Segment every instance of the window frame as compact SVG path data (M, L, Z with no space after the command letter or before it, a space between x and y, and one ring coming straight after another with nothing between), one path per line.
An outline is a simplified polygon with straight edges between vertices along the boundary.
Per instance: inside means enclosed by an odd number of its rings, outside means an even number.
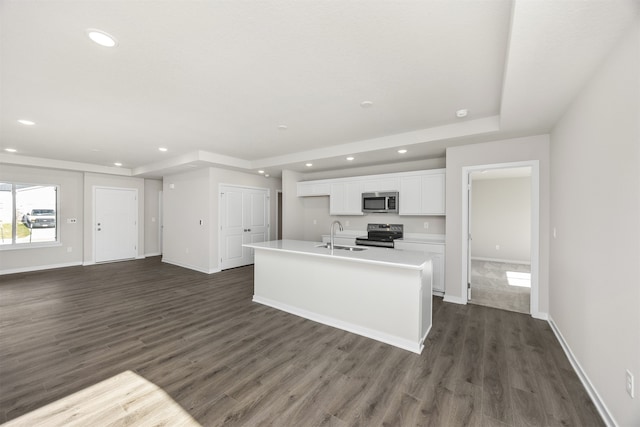
M0 244L0 251L28 249L50 247L62 246L61 239L61 230L59 218L61 185L59 184L26 182L6 181L2 181L2 183L11 185L12 213L12 236L11 243L5 244ZM17 216L17 193L16 188L19 186L29 186L54 187L56 195L55 208L56 225L55 228L55 241L39 242L17 242L17 238L18 223L22 221Z

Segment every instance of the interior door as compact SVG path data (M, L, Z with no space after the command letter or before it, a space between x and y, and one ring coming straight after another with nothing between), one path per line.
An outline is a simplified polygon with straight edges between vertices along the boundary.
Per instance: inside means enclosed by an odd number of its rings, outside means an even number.
M243 247L243 244L266 241L268 234L268 212L269 200L267 190L228 186L222 186L220 196L220 216L221 242L220 269L234 268L254 263L254 254L252 249Z
M137 189L94 188L95 213L94 234L95 262L104 262L135 258L137 253L138 228L137 221Z

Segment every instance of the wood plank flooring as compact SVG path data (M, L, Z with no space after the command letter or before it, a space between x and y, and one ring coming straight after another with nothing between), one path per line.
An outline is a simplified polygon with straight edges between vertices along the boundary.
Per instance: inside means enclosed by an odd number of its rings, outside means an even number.
M136 261L0 276L0 421L20 425L72 425L70 418L60 417L59 410L81 411L61 400L129 372L162 390L189 418L203 426L234 425L319 426L604 426L547 323L522 314L473 305L459 306L434 298L434 323L422 356L251 302L253 287L253 267L246 267L208 275L161 263L158 257ZM114 404L113 393L91 393L85 401L99 410L82 412L84 425L173 425L159 417L157 394L149 406L142 400L116 402L121 411L105 411ZM52 403L50 416L41 413L29 420L29 413Z

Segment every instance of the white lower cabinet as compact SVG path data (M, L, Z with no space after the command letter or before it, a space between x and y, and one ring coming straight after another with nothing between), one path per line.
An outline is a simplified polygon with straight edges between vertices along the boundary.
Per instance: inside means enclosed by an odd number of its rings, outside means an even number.
M444 282L445 260L445 245L436 243L405 242L399 241L394 241L395 249L409 250L426 252L431 256L433 265L433 293L437 295L444 295L445 286Z

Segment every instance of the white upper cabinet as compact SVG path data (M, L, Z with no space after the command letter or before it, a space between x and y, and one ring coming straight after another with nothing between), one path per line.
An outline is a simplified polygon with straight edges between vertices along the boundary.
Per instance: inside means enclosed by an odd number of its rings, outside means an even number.
M363 215L362 211L361 202L363 185L363 181L345 181L332 183L330 189L330 215Z
M371 179L363 181L363 192L377 192L400 191L400 178L388 178L386 179Z
M297 182L297 197L310 196L321 196L330 194L330 183L326 182L310 181L305 182Z
M361 206L362 192L399 191L399 215L445 215L445 169L437 169L422 171L387 174L297 182L297 197L330 195L330 215L363 215Z
M424 171L424 173L402 177L400 178L399 215L445 215L445 171L442 169L431 171Z

